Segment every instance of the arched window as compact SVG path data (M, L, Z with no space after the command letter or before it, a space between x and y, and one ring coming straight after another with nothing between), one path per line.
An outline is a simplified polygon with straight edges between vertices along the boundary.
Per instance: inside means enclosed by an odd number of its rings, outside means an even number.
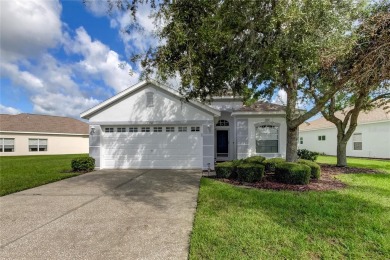
M229 122L226 120L219 120L216 125L217 126L229 126Z

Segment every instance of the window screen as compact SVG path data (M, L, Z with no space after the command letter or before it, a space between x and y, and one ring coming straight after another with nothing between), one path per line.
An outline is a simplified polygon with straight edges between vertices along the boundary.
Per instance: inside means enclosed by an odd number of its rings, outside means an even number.
M256 153L278 153L278 128L277 126L267 125L262 125L264 126L260 126L256 127Z

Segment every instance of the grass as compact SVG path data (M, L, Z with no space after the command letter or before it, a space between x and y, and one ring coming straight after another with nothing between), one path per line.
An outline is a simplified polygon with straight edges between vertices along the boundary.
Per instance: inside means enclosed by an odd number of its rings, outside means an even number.
M68 173L71 169L71 160L76 157L83 156L87 156L86 154L78 155L49 155L27 156L20 156L0 157L0 196L31 188L77 175L79 173Z
M347 157L347 162L348 166L352 167L363 168L368 168L380 170L390 173L390 160L369 159L363 158ZM326 156L320 155L322 156L318 156L317 161L318 163L335 164L336 164L337 158L334 156Z
M345 189L333 191L319 192L302 192L259 190L237 187L211 179L202 178L198 201L198 206L191 238L190 253L190 259L390 259L390 174L350 174L338 176L342 181L348 185ZM383 169L382 161L369 161L369 165L374 164L379 169ZM359 159L352 162L355 166L367 163ZM320 161L329 162L331 158L321 156Z

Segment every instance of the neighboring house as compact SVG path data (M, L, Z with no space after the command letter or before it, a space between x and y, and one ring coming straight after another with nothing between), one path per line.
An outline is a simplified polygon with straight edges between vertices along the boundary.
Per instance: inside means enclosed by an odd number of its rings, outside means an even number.
M250 107L244 107L241 99L232 97L218 97L209 105L194 101L184 102L178 92L152 81L143 81L121 92L113 97L82 113L81 117L89 120L90 128L90 155L96 159L96 166L102 169L111 168L148 168L185 169L194 168L213 169L215 160L220 161L247 157L253 155L262 155L268 157L285 157L286 143L286 124L284 107L279 105L264 103L256 103Z
M88 153L89 129L86 123L72 118L56 116L29 114L22 113L16 115L0 114L0 156L33 155L73 154Z
M358 125L355 131L352 135L347 145L347 156L381 158L390 158L390 114L387 114L382 108L378 108L366 113L362 112L359 116L358 121ZM302 124L300 127L299 148L324 153L328 155L336 155L337 147L337 130L334 124L322 117L316 120ZM343 118L343 114L339 112L335 115L339 118Z

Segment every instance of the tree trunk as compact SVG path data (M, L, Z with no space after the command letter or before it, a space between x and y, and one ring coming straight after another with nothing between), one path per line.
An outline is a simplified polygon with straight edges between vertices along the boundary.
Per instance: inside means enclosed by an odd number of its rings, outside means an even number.
M289 162L295 162L297 159L298 138L299 134L299 128L297 127L293 128L287 127L287 138L286 157L286 161Z
M337 147L337 166L342 167L346 167L347 165L347 156L346 154L347 142L346 142L343 140L338 140Z

